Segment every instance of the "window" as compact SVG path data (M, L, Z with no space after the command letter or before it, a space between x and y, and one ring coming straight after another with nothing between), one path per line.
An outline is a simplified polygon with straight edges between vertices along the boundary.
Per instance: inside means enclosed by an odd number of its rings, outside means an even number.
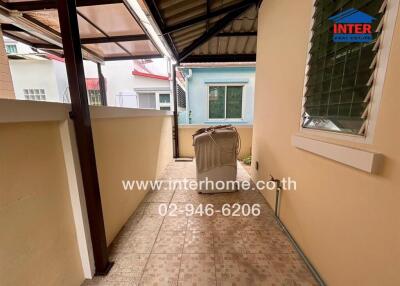
M156 109L156 94L152 92L141 92L143 93L138 93L139 97L139 108L152 109Z
M47 100L46 99L45 89L44 91L44 89L23 89L24 96L26 100L43 101Z
M218 85L220 86L209 86L208 90L209 110L209 119L242 119L242 106L243 86L227 85L229 86Z
M89 105L94 105L98 106L102 105L101 100L101 95L100 90L88 90L88 93Z
M5 45L6 53L7 54L13 54L17 53L17 48L16 44L7 44Z
M387 1L383 0L361 1L354 0L346 1L338 1L316 0L310 52L309 58L302 118L302 127L350 134L365 135L373 88L375 71L377 64L378 53L380 46L384 15ZM376 18L372 25L373 41L368 43L333 43L333 22L327 19L350 8L356 9Z
M158 107L156 107L160 110L171 110L171 98L170 93L158 93L158 100L159 98Z
M183 88L178 84L177 85L178 104L178 107L185 108L186 108L186 94Z
M159 102L162 103L170 103L170 94L159 94Z

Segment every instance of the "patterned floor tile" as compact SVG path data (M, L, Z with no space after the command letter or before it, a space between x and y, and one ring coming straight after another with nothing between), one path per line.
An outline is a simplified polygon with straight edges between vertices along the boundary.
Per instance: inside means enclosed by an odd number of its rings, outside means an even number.
M176 190L173 197L171 202L174 203L191 203L195 204L204 203L209 203L208 200L208 196L204 194L200 194L196 191L190 190Z
M194 254L214 253L214 249L213 236L212 232L201 231L197 230L192 230L194 231L187 231L186 234L184 246L183 253Z
M271 254L294 253L295 251L290 243L282 232L278 231L262 231L242 231L242 238L245 245L246 253L258 253Z
M307 268L304 263L301 259L297 254L274 254L272 255L266 255L271 272L275 278L278 284L283 285L294 285L309 286L318 285Z
M144 215L157 216L161 216L162 212L164 207L166 207L168 211L168 203L148 203L148 204L144 212Z
M147 215L143 216L139 219L137 221L133 226L132 224L129 230L133 232L139 232L144 231L142 232L153 231L157 231L160 227L163 222L163 217L162 217L158 215Z
M150 191L146 196L144 200L145 202L154 203L169 203L171 200L174 193L174 191L163 191L157 190L155 191Z
M294 250L289 241L275 221L272 210L266 203L262 195L256 191L238 191L233 193L215 194L199 194L195 191L186 191L187 187L163 182L159 191L151 191L127 222L113 242L110 248L110 259L116 262L108 276L95 278L84 282L84 286L167 285L253 285L263 285L312 286L317 284L303 262ZM213 204L215 210L222 210L223 205L229 206L232 214L234 203L259 205L260 216L245 216L240 211L238 216L225 216L220 212L215 212L213 216L187 215L187 204L193 204L195 208L200 204ZM164 178L172 178L175 182L187 176L195 178L195 166L193 162L171 163L163 174ZM240 180L248 180L248 176L239 167L238 176ZM166 212L161 216L160 211Z
M273 284L271 278L271 272L266 255L254 254L232 254L228 253L226 254L217 254L216 259L216 269L217 285L235 285L239 286L256 285L283 285L281 284Z
M187 227L188 222L188 218L184 216L172 217L167 217L169 216L165 217L165 218L161 228L161 231L185 231Z
M213 232L214 228L215 229L213 221L213 219L209 217L189 217L188 220L188 231L198 230L199 231L204 231Z
M151 254L149 258L139 285L147 286L150 285L155 286L176 285L178 281L180 265L181 265L181 254Z
M148 259L149 254L126 254L115 259L114 264L109 274L107 275L106 280L109 282L129 282L137 284L139 283L141 276Z
M216 230L221 231L228 233L232 233L234 234L239 232L242 228L242 221L241 217L218 216L217 216L213 219L213 223Z
M240 232L229 232L218 230L216 230L213 234L214 241L214 245L215 253L245 253L245 246L241 236Z
M215 261L214 254L183 254L182 257L181 267L180 269L178 285L180 286L193 285L202 285L207 286L216 285L215 265Z
M114 257L118 257L118 255L123 255L126 253L150 253L156 239L158 231L140 231L142 232L132 233L122 244L116 245L111 248L111 253Z
M160 231L160 232L157 237L156 241L152 250L152 253L182 253L183 248L185 239L185 231Z

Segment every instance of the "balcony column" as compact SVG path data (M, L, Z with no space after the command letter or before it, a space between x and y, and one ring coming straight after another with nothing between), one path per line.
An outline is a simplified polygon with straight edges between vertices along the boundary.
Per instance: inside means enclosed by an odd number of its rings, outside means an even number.
M99 84L101 99L101 103L103 106L107 106L106 86L105 79L102 72L101 64L99 63L97 63L97 67L99 80Z
M107 274L112 265L108 259L108 255L104 222L102 208L98 178L92 132L90 114L85 79L78 23L76 7L75 1L67 0L57 0L57 5L64 53L71 100L71 115L74 125L78 150L79 160L81 169L91 238L95 267L95 275L102 275Z
M173 98L173 105L174 109L173 114L173 119L174 123L173 130L173 154L174 158L178 158L180 157L179 144L179 139L178 118L178 107L177 90L176 69L176 64L175 64L173 65L172 66L172 80L173 88L172 86Z

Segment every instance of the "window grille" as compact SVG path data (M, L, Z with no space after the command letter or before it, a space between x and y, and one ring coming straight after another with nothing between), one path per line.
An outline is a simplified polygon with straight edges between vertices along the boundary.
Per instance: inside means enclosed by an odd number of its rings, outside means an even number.
M313 16L314 21L312 31L311 46L307 73L305 97L303 102L302 127L353 134L365 135L370 107L379 50L382 38L383 20L388 0L370 0L366 1L352 0L333 1L329 0L316 0L315 5L315 12ZM333 43L333 22L329 18L352 7L377 19L372 23L373 41L368 43Z

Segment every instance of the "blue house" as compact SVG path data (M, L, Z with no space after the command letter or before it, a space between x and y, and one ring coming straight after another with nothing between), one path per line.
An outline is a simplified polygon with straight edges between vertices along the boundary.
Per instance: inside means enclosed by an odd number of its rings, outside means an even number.
M248 65L222 66L187 66L181 69L186 79L187 97L187 101L186 110L179 112L179 124L210 125L230 124L237 125L250 125L253 121L254 93L255 81L255 65Z

